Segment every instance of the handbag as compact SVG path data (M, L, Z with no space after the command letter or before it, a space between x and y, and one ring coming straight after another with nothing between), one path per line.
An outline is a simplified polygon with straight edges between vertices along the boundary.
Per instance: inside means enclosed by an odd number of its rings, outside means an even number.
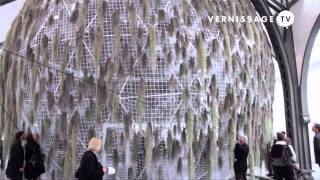
M292 157L291 159L292 155L292 154L290 150L286 144L283 148L282 154L281 157L282 160L285 165L290 166L293 164Z
M76 179L77 178L80 178L81 174L81 172L80 174L81 170L80 167L81 169L81 165L77 170L75 174Z
M28 162L30 164L34 167L38 167L40 164L36 155L37 154L33 154Z

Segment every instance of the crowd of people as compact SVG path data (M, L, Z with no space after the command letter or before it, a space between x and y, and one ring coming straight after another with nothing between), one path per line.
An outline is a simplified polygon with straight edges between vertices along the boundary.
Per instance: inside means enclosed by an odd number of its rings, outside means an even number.
M285 132L283 131L277 133L272 143L267 144L268 153L267 158L267 162L268 176L272 176L275 180L296 180L301 173L302 172L299 165L297 161L297 157L293 147L291 143L291 138L287 137ZM246 180L247 172L247 160L249 153L249 147L247 144L247 137L242 134L239 138L239 142L235 145L234 154L235 161L234 164L235 180ZM313 141L314 149L315 162L320 166L320 124L315 123L312 127L312 131L315 133Z
M271 146L267 146L269 147L268 161L270 164L269 168L268 168L270 176L277 180L293 180L297 179L296 175L299 171L299 167L296 161L296 155L294 150L291 144L291 139L285 135L285 132L278 132ZM234 166L235 176L236 180L246 180L247 172L247 160L249 153L249 147L247 144L247 137L242 134L239 138L239 142L235 145L234 154L235 159Z
M7 177L12 180L20 180L24 179L31 180L39 180L41 175L46 172L43 159L44 159L44 155L42 154L40 146L38 142L39 137L37 133L32 133L30 132L26 135L24 131L20 131L16 133L15 138L10 148L10 152L6 170L5 173ZM114 174L116 170L112 167L103 167L100 163L97 158L97 154L101 152L102 146L102 140L98 138L93 137L89 142L87 151L82 155L80 166L74 176L80 180L102 180L104 174ZM2 155L2 144L0 144L0 155ZM1 167L3 170L3 164L1 159Z
M45 168L43 162L43 156L41 152L40 146L38 142L39 137L37 133L28 133L26 136L23 130L16 133L14 141L10 149L9 159L8 161L7 168L5 173L8 178L12 180L22 180L23 177L28 180L37 180L41 174L45 173ZM25 146L24 144L25 141Z
M10 180L22 180L24 178L28 180L38 180L41 175L46 172L40 146L38 142L39 138L39 134L29 132L26 136L24 131L20 131L16 133L15 138L11 146L9 157L5 174ZM293 146L291 144L291 139L287 137L285 132L278 132L272 143L267 145L268 151L267 167L269 172L268 176L273 176L274 179L279 180L297 180L297 174L301 172ZM80 180L102 180L104 174L114 174L116 170L112 167L103 167L98 160L97 155L102 150L102 140L93 136L89 142L87 151L83 155L78 169L74 176ZM247 137L244 135L240 135L238 139L239 140L234 149L234 164L235 180L246 180L248 167L247 165L247 161L249 153L249 147L247 143ZM315 161L320 167L320 124L314 124L312 130L315 134L313 142L314 146ZM0 141L0 154L2 157L2 141ZM3 163L1 158L0 165L2 170L4 166Z
M270 155L271 158L273 175L275 179L280 180L284 179L287 180L292 180L297 179L296 174L299 171L296 160L296 155L294 150L291 144L291 139L287 137L286 137L284 132L278 132L271 148Z

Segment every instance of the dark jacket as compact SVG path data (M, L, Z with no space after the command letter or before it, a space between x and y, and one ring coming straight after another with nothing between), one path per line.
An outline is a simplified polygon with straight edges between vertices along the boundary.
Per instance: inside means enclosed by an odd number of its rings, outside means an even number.
M33 141L32 142L28 142L25 147L25 162L26 162L24 171L25 175L25 178L28 179L36 178L38 177L45 172L45 170L41 153L40 146L37 142Z
M314 136L314 140L313 141L314 145L314 149L315 159L316 163L320 165L320 134L318 134Z
M76 177L80 179L78 180L102 180L103 174L104 176L103 167L99 162L95 154L91 151L86 151L83 155L81 159L81 163L79 168L76 173Z
M288 154L292 159L292 153L287 144L285 141L278 141L272 146L271 150L272 164L275 166L288 166L288 164L287 163L283 161L283 157L282 157L284 149L285 150L287 150L289 154Z
M3 150L3 142L0 138L0 164L1 162L0 167L2 171L4 166L3 163L3 156L2 158Z
M18 169L23 168L24 158L24 151L20 140L16 140L12 145L10 151L10 155L9 160L7 165L6 174L7 177L13 180L20 180L22 179L22 175L23 173Z
M249 152L249 146L246 144L240 145L242 144L237 143L234 150L235 156L235 161L234 166L235 170L246 171L247 169L247 159Z

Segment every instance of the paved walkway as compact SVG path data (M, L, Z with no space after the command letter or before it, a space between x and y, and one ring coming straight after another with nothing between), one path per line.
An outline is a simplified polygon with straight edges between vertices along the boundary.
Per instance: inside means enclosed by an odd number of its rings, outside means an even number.
M312 164L312 165L314 172L312 174L314 178L314 180L320 180L320 167L316 164ZM5 175L4 172L5 171L0 171L0 180L8 180ZM268 177L265 177L263 178L260 179L266 180L271 178ZM41 179L45 180L45 178L43 178Z
M0 180L7 180L6 175L5 177L4 171L0 171Z

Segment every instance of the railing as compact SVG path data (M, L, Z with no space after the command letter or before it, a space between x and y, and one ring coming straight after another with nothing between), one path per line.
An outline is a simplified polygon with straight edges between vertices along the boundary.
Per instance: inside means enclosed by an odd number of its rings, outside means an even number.
M286 0L286 3L285 4L287 8L291 8L292 6L298 2L298 0Z
M16 0L0 0L0 6L2 6L14 1Z
M271 177L263 176L253 175L254 178L260 180L273 180L273 178ZM247 173L247 179L250 179L251 175L250 173Z
M289 9L295 4L299 1L297 0L266 0L267 3L274 11L279 12L283 10L285 10Z

